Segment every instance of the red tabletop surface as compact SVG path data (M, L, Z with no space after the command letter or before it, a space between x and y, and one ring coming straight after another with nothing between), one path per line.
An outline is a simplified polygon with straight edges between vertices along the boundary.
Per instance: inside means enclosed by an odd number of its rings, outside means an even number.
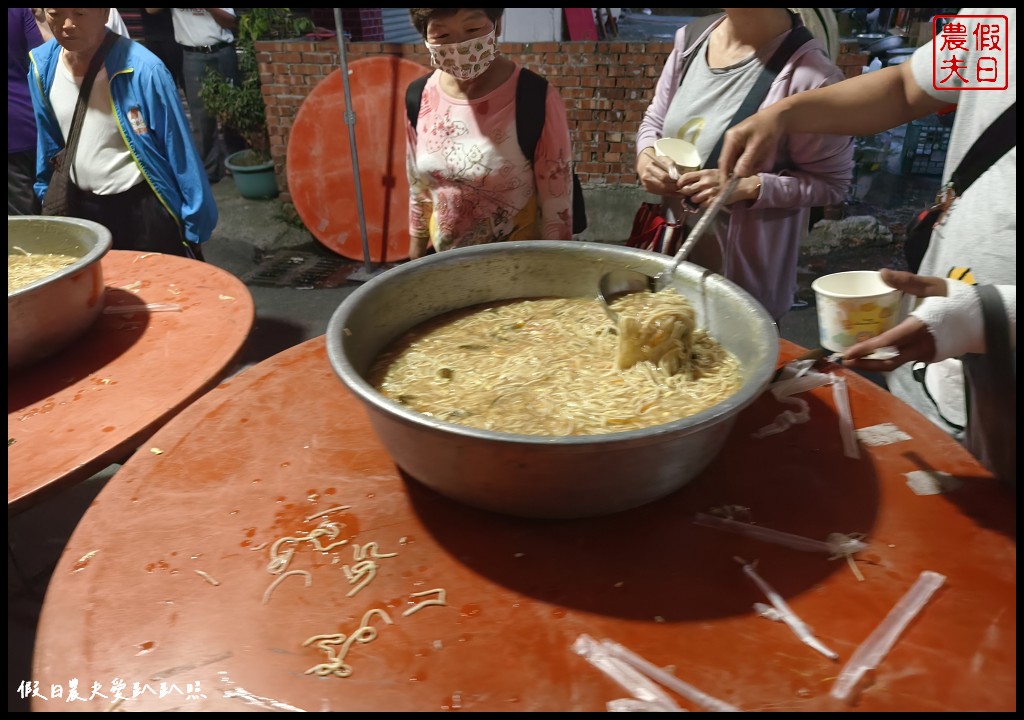
M114 250L101 259L106 289L104 312L86 334L58 354L8 376L8 514L22 510L64 486L84 479L123 457L182 408L217 383L246 340L254 319L254 304L247 287L233 275L210 264L168 255ZM109 311L132 306L158 306L129 313ZM159 310L159 306L172 306L178 309Z
M812 421L758 441L751 435L785 408L766 393L740 415L722 452L693 482L663 500L616 515L572 521L536 521L496 515L451 502L398 471L376 438L361 406L332 373L322 337L296 346L225 382L169 422L149 442L163 454L139 452L111 479L76 529L51 579L39 623L32 678L45 696L75 679L88 701L33 699L33 710L100 710L109 708L123 683L123 710L494 711L599 711L628 693L570 649L580 634L616 641L706 693L746 710L1016 710L1015 501L953 440L876 385L848 372L851 409L858 428L892 422L911 439L871 448L862 443L859 461L844 456L830 387L807 392ZM947 576L947 581L899 638L853 706L829 697L830 688L843 665L926 569ZM870 547L858 555L860 582L846 562L692 524L694 514L725 505L743 506L760 526L822 540L831 532L866 533ZM766 599L733 559L758 560L757 571L841 658L834 663L798 641L787 626L759 617L751 606ZM325 553L298 543L288 570L303 570L272 587L268 551L277 540L307 533L325 514L340 532L322 544L349 541ZM306 674L329 657L308 638L341 633L353 640L350 646L324 645L343 655L347 676ZM949 472L963 485L948 493L924 495L912 491L904 474L922 470ZM374 562L376 574L360 574L358 558ZM783 340L782 358L792 358L801 349ZM357 633L365 619L377 632Z
M365 260L360 217L366 223L366 246L373 262L394 262L409 258L409 186L406 173L406 89L411 82L427 73L428 69L414 61L396 57L374 57L355 60L348 65L349 94L351 98L362 204L360 211L355 182L356 175L348 126L345 120L347 108L342 70L335 70L314 87L300 107L290 131L287 156L287 178L291 198L306 227L327 248L349 259Z

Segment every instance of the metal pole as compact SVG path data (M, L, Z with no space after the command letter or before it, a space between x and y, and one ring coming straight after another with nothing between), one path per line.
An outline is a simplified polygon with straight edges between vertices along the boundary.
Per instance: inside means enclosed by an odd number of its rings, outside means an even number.
M340 58L346 108L344 116L345 122L348 126L358 213L364 257L364 272L368 275L372 273L367 231L366 227L355 131L356 117L352 104L345 45L345 40L342 17L340 8L333 8ZM348 279L358 279L353 275Z

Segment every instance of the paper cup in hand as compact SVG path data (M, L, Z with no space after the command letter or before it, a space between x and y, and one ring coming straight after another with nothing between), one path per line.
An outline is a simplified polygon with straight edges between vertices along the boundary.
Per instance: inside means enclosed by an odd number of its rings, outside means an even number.
M851 271L827 275L817 279L811 284L816 296L820 343L824 348L837 352L842 352L857 343L874 337L894 327L899 319L902 293L884 283L878 271Z
M674 163L674 167L670 171L670 176L676 181L682 174L699 170L701 163L697 149L693 144L687 141L675 138L661 138L655 142L656 155L669 158Z

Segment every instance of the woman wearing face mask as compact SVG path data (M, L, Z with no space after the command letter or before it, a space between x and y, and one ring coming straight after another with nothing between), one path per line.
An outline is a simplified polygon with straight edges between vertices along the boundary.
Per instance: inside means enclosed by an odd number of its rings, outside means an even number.
M525 157L516 134L516 90L522 68L497 52L496 42L504 8L414 8L410 10L411 21L424 38L434 68L422 92L417 121L407 125L407 170L410 188L410 259L416 259L428 251L514 240L569 240L572 235L571 143L563 102L556 88L549 82L543 109L545 121L532 158Z

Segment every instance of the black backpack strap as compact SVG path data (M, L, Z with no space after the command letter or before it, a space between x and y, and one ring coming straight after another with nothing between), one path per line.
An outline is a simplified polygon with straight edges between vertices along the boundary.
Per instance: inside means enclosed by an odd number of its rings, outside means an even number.
M698 51L690 52L687 56L686 53L697 44L697 40L702 36L704 32L717 22L725 13L717 13L710 15L702 16L695 19L686 25L686 43L683 49L684 59L680 75L679 84L681 85L683 80L690 65L697 55Z
M532 164L536 151L546 118L546 101L548 85L547 79L525 67L521 68L516 90L516 116L517 140L523 153ZM572 201L573 215L573 234L582 233L588 226L582 187L574 170L572 176L573 197Z
M755 113L766 98L772 84L797 50L809 41L814 39L812 34L802 23L792 29L780 46L768 61L754 85L726 127L726 131ZM704 169L717 167L717 161L724 143L724 131L703 166Z
M419 112L422 98L422 94L428 79L434 73L429 73L409 83L407 89L405 101L406 101L407 116L414 130L417 125Z
M973 182L1016 144L1016 103L1014 102L980 135L951 176L951 182L957 195L962 195Z
M529 161L533 161L546 118L546 100L548 81L540 75L522 66L516 89L516 117L517 139L523 153Z

